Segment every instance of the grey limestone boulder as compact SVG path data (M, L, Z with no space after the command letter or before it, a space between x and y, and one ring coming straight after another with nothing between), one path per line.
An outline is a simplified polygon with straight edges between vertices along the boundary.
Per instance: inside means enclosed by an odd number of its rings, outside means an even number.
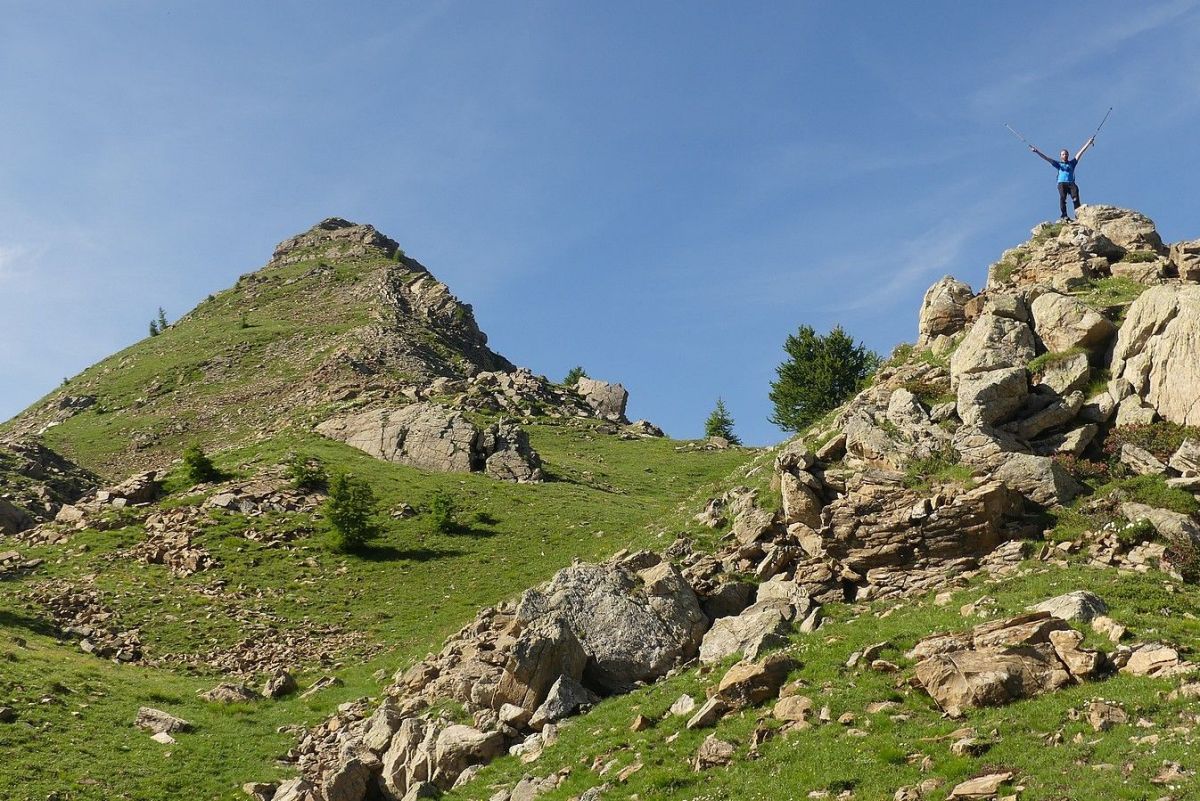
M680 662L695 655L708 624L693 590L674 565L665 561L637 572L613 564L595 565L581 564L560 570L544 588L526 591L517 611L518 620L530 621L555 613L562 616L589 657L583 678L588 685L609 692L628 691L636 682L657 679Z
M1075 622L1087 623L1097 617L1107 613L1108 608L1104 601L1093 592L1086 590L1078 590L1052 598L1030 607L1031 611L1040 611L1049 612L1053 617L1063 620Z
M421 402L395 408L381 408L329 420L318 425L316 430L324 436L344 442L379 459L439 472L483 472L497 479L516 482L536 482L544 479L540 457L530 445L527 434L516 423L501 421L480 432L461 412L430 403Z
M984 313L972 325L963 341L951 356L950 367L952 385L956 387L963 377L972 374L1004 369L1023 368L1036 354L1036 342L1032 329L1024 322L992 313Z
M1082 225L1099 232L1110 241L1125 250L1139 250L1160 252L1164 250L1163 243L1152 220L1139 212L1107 205L1089 205L1081 206L1077 211L1077 221Z

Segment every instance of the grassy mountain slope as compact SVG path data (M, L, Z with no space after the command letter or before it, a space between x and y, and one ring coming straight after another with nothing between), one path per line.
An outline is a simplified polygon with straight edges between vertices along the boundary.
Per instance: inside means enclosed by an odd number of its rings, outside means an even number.
M598 559L623 547L662 547L674 535L661 521L679 517L680 500L692 494L691 509L750 457L747 451L679 451L672 440L622 440L595 432L593 425L531 425L531 440L559 480L538 486L507 484L474 475L433 474L377 461L344 445L314 438L279 437L227 452L218 459L221 469L249 476L296 449L319 456L333 469L352 470L370 482L387 510L405 502L419 508L437 491L454 493L467 529L456 535L429 534L424 517L388 521L385 533L364 556L336 556L323 547L323 523L304 514L255 517L217 510L196 540L225 566L181 578L124 554L146 536L140 523L109 531L83 531L63 545L21 549L24 557L46 559L44 569L4 580L0 603L0 702L18 710L19 722L0 729L0 786L24 788L12 798L41 800L56 790L71 798L174 798L186 786L191 798L234 799L241 783L280 774L272 761L290 747L291 737L274 732L279 725L317 722L345 700L380 693L379 669L388 676L438 645L481 607L512 597L576 559ZM222 678L213 670L187 664L195 656L232 649L245 638L271 641L329 627L327 658L297 665L302 686L328 674L345 683L310 698L221 707L195 698ZM125 626L137 626L148 658L163 666L111 665L55 638L45 610L30 594L56 582L95 588ZM198 733L165 750L130 725L140 704L166 708L198 724ZM245 539L246 530L298 532L299 538L279 548ZM213 488L194 492L174 476L168 482L182 486L162 506L198 505Z
M33 436L113 483L140 469L168 469L168 495L151 507L107 512L102 527L75 532L57 545L0 540L40 565L31 570L0 570L0 706L12 709L17 720L0 725L0 799L235 799L242 783L289 773L275 762L295 741L279 727L316 723L345 701L379 693L384 679L432 649L483 607L515 596L577 559L596 560L623 548L663 547L675 535L670 525L726 483L752 456L751 450L702 450L666 439L622 438L594 418L529 416L522 422L550 480L537 486L501 482L476 474L431 473L382 461L312 433L312 425L340 411L396 398L439 377L459 379L481 370L512 370L511 363L488 349L468 307L375 229L331 219L281 244L268 265L209 298L170 327L92 366L0 428L5 436ZM202 509L205 499L240 481L278 478L294 453L320 458L330 473L352 472L369 482L379 500L384 533L363 553L341 556L326 548L326 524L318 511L251 513ZM325 676L342 683L310 697L221 706L196 697L224 678L262 683L262 665L251 659L231 673L213 665L237 665L248 644L265 654L277 646L304 687ZM83 652L50 606L73 592L94 593L114 630L137 630L143 662L117 665ZM199 520L190 544L207 552L220 566L181 577L143 559L149 514L175 509ZM133 716L142 704L167 709L196 723L196 733L165 749L132 727ZM186 443L201 441L228 479L224 484L191 487L176 462ZM421 511L438 492L454 497L459 507L457 532L436 533L425 518L388 514L407 505ZM478 423L495 415L471 413Z
M468 306L457 301L425 268L372 228L332 218L281 244L265 268L242 276L234 287L211 296L159 335L145 338L82 372L0 428L0 434L44 433L45 444L113 481L133 471L169 462L193 438L216 448L246 442L296 426L306 429L345 402L385 397L436 376L460 377L470 370L512 368L507 361L489 350ZM62 409L66 397L87 399L88 404Z

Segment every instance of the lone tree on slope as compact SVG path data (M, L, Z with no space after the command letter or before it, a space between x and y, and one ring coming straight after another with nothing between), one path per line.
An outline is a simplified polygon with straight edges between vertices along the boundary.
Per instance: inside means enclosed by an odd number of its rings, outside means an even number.
M740 439L734 432L734 420L723 403L723 399L719 397L716 402L716 406L707 419L705 425L705 436L709 438L716 437L723 438L732 444L741 444Z
M839 326L835 326L826 336L818 335L811 326L802 325L796 334L788 337L783 347L789 358L776 368L778 377L771 385L770 397L775 409L770 421L786 430L796 432L802 431L849 398L863 386L880 364L880 356L854 340Z

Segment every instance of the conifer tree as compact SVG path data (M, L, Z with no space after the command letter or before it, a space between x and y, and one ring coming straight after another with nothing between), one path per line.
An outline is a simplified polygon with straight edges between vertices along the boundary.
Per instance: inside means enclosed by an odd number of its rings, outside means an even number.
M722 398L718 397L715 408L706 420L705 427L705 436L710 438L715 437L723 438L732 444L740 444L740 440L734 432L734 421L727 409Z
M789 335L783 347L789 358L777 367L778 379L771 384L770 397L774 405L774 413L769 420L785 430L797 432L804 430L860 390L880 364L880 357L861 343L857 343L838 325L826 335L818 335L811 326L802 325L796 335Z

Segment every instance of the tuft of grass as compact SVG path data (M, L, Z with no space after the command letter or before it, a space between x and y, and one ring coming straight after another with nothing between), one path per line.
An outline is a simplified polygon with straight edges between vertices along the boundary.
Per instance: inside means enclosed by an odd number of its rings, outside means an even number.
M1072 294L1087 305L1101 311L1114 307L1129 305L1148 287L1126 277L1117 276L1090 280Z
M1159 255L1152 251L1130 250L1126 252L1119 261L1129 263L1146 263L1155 261L1159 259Z
M905 486L914 489L927 489L939 483L953 482L973 487L974 482L972 469L962 463L961 456L953 446L947 443L940 451L927 458L913 460L906 466L904 482Z
M1079 345L1068 350L1060 352L1047 352L1040 355L1031 360L1027 366L1028 370L1032 373L1038 373L1055 364L1068 360L1081 353L1086 354L1087 350Z

